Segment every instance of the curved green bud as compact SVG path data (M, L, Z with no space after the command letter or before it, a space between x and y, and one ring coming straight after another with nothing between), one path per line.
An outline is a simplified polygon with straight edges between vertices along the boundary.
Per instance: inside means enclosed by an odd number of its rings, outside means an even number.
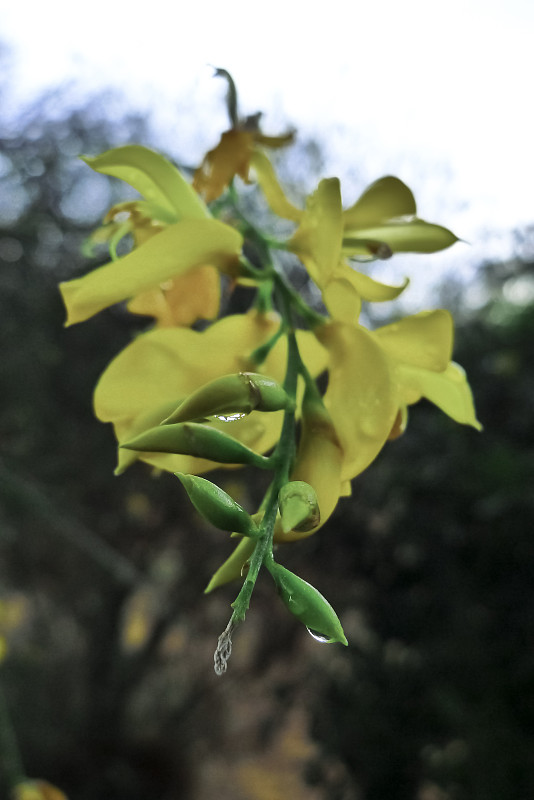
M188 422L184 423L154 427L128 442L121 444L121 448L145 452L161 452L188 455L228 464L245 464L265 468L269 463L267 459L247 447L231 436L208 425L198 423Z
M316 493L312 486L304 481L299 480L286 483L279 492L278 500L281 517L282 529L285 535L292 530L306 532L320 525L320 511Z
M198 512L207 520L220 529L239 533L252 537L257 531L257 527L249 514L223 490L211 482L198 476L180 473L175 473L187 492L190 500Z
M217 588L241 577L245 566L254 551L256 544L255 540L251 538L243 537L227 560L218 568L212 577L203 593L209 593Z
M280 597L290 612L306 625L309 632L318 640L328 643L339 642L347 646L348 643L340 622L333 608L317 589L282 566L274 562L265 563L274 580Z
M277 411L286 408L290 400L283 388L273 379L257 373L242 372L223 376L209 382L188 396L162 424L170 424L202 419L211 416L218 416L225 419L247 415L254 410L267 411Z

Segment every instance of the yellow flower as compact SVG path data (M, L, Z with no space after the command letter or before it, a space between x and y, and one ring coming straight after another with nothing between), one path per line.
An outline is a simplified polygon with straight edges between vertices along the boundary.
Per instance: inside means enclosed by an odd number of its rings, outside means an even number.
M63 283L60 287L67 310L67 324L83 321L104 308L120 301L133 299L132 308L134 312L155 316L161 325L188 324L200 316L211 319L217 314L219 299L219 276L214 268L232 271L242 248L242 236L231 227L211 218L206 206L176 168L160 155L140 146L128 145L85 160L96 171L123 179L145 196L145 200L116 206L108 215L111 225L109 233L102 228L95 237L97 241L109 240L111 249L128 232L134 236L135 248L128 254L92 271L84 277ZM192 309L188 292L192 281L198 300L197 307ZM189 275L193 270L196 274L193 279Z
M286 197L266 156L255 152L251 162L265 197L272 210L279 216L298 223L298 227L288 243L289 248L299 256L311 277L322 291L325 304L334 318L351 324L357 320L362 300L377 302L391 300L398 296L408 284L407 280L400 286L387 286L351 268L345 260L349 257L369 259L390 257L393 252L434 252L452 245L457 239L451 232L440 226L428 223L416 217L415 199L408 187L396 178L387 176L370 185L355 204L346 210L342 209L340 186L338 178L322 180L316 190L307 198L305 210L298 209Z
M265 136L259 128L260 113L240 119L238 114L237 91L231 75L225 69L217 69L215 74L226 79L228 83L227 108L232 128L223 133L218 145L207 153L194 175L193 186L208 204L218 198L237 175L247 182L251 158L257 145L279 148L293 142L294 135L290 132L280 136Z
M224 317L201 333L185 328L159 328L139 336L112 361L99 380L94 397L95 413L101 421L113 423L118 442L126 442L166 419L182 400L207 382L224 375L250 369L249 354L272 337L279 330L280 320L277 314L262 314L254 311L247 314ZM249 416L229 422L213 420L210 424L224 431L258 452L264 452L274 446L280 435L283 412L262 413L254 410ZM139 453L119 448L118 474L139 458L155 466L172 472L199 473L218 466L213 462L186 456L161 453ZM281 336L263 364L253 368L280 382L284 379L287 354L287 341ZM326 363L326 354L310 332L300 331L297 337L304 358L313 374L321 373Z
M316 329L315 334L329 352L329 380L324 402L333 420L344 454L341 481L350 480L364 470L375 459L404 413L405 408L425 397L435 404L456 421L480 429L475 413L471 392L462 369L451 360L453 333L452 318L448 312L439 310L414 315L371 332L360 326L337 322L328 323Z

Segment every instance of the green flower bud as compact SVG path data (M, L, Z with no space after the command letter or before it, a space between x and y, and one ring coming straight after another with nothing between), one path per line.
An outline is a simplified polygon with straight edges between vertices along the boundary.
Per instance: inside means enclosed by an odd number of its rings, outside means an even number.
M277 563L273 562L266 565L276 584L279 595L289 611L303 623L314 638L327 643L339 642L347 645L348 643L339 620L333 608L317 589Z
M209 582L204 592L209 593L217 588L241 577L248 561L254 551L256 544L255 540L251 538L243 537L233 552L229 557L216 571Z
M286 408L290 400L282 386L272 379L258 373L241 372L220 377L209 382L187 397L178 407L162 424L168 424L202 419L211 416L217 416L225 420L244 416L256 409L262 411L276 411Z
M128 442L121 444L121 448L146 452L161 452L188 455L221 463L234 464L245 464L260 467L264 467L268 464L268 460L225 433L207 425L198 423L189 422L185 423L154 427Z
M293 530L301 532L306 532L318 526L320 522L320 512L316 493L312 486L303 481L290 481L283 486L279 493L278 501L281 517L282 531L286 534Z
M207 520L220 529L239 533L252 537L257 531L257 527L249 514L223 490L211 482L201 477L179 473L175 473L187 492L190 499L197 511Z

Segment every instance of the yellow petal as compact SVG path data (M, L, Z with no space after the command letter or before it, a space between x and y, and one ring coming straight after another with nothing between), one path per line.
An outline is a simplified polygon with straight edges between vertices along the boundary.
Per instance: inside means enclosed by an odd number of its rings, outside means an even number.
M450 314L447 310L425 311L402 319L395 323L377 329L374 333L380 344L389 355L401 362L437 372L444 371L447 367L451 358L453 342L453 322Z
M254 132L254 138L255 142L267 147L277 149L291 144L294 140L294 133L290 132L277 136L266 135L260 132Z
M403 391L408 403L416 402L423 396L436 405L450 417L457 422L473 426L480 431L482 427L476 416L472 393L466 378L464 370L455 362L451 362L445 371L438 373L429 371L409 365L398 365L398 375Z
M141 294L128 303L127 307L130 312L154 317L159 327L190 326L199 319L214 319L218 315L220 299L220 277L218 271L210 266L203 266L191 270L184 275L157 288Z
M329 381L324 400L333 420L339 439L344 451L344 462L341 481L349 480L364 470L380 452L391 430L399 406L398 395L385 354L371 334L363 328L335 322L326 324L316 329L315 334L330 353Z
M392 218L416 214L416 205L412 192L404 183L395 177L387 176L372 183L363 193L354 205L344 211L343 218L345 230L367 228Z
M168 227L122 258L94 270L84 277L59 284L67 310L67 325L84 320L106 307L139 294L169 279L175 278L198 266L206 264L223 267L236 258L241 251L242 237L236 230L217 220L184 220Z
M350 324L354 324L357 322L361 308L361 299L359 294L352 284L344 278L339 279L337 278L328 282L322 293L323 297L323 302L334 320Z
M106 152L96 157L84 157L83 160L95 171L121 179L128 183L147 199L161 206L171 213L175 219L205 219L210 217L210 213L198 195L177 169L161 155L145 147L138 145L126 145Z
M304 212L293 205L286 197L279 183L272 165L267 156L262 152L256 149L252 154L250 161L250 165L255 170L258 182L262 190L266 200L273 213L282 218L297 222L301 220Z
M347 265L341 264L336 271L336 278L339 277L350 283L361 299L370 302L381 302L394 300L402 293L409 283L409 279L407 277L401 286L392 286L379 282L364 274L351 268Z
M207 153L201 165L196 171L194 176L193 185L197 192L209 203L218 198L230 183L235 175L239 175L244 181L248 181L248 174L250 159L252 153L254 138L251 132L239 130L231 130L222 134L221 138L216 147Z
M292 250L301 258L314 281L321 287L332 278L341 258L341 242L343 230L340 186L338 178L321 180L318 187L307 199L306 208L299 227L291 239L289 245Z
M320 514L319 524L306 531L291 530L285 534L279 518L275 528L275 541L280 542L296 541L310 536L326 523L336 507L341 491L341 476L344 459L344 453L332 421L323 405L306 404L306 398L303 405L302 428L295 465L290 477L291 481L303 481L311 486L315 490Z

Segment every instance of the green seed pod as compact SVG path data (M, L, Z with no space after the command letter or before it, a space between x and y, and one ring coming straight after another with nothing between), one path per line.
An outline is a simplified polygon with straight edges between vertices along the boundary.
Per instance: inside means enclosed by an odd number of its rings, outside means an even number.
M206 384L186 398L162 424L170 424L203 419L210 416L218 416L224 419L238 418L247 415L256 409L262 411L277 411L283 409L288 405L289 399L283 388L274 380L260 374L245 372L221 376Z
M249 514L225 492L213 483L201 477L180 473L175 473L187 492L190 499L197 511L207 520L220 529L239 533L252 537L257 531L257 527Z
M348 643L339 620L333 608L317 589L277 563L266 564L276 584L279 595L289 611L303 623L314 638L327 643L339 642L347 646Z
M293 530L301 532L306 532L318 526L320 522L320 511L316 493L311 485L303 481L290 481L283 486L279 493L278 501L281 517L282 531L286 534Z
M125 449L146 452L161 452L188 455L228 464L245 464L264 468L269 461L234 438L223 432L204 424L188 422L151 428L132 440L119 445Z

